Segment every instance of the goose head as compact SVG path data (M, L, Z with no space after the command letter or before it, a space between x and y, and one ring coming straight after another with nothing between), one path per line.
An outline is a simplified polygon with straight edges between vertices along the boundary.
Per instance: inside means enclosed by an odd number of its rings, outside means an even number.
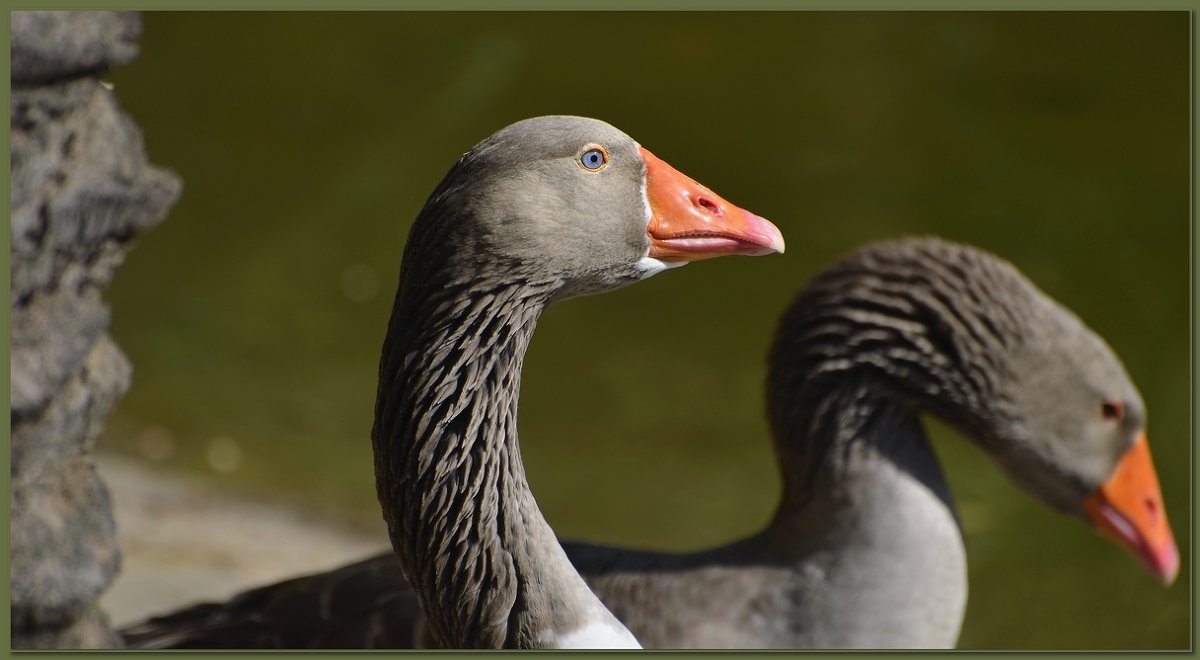
M1012 375L1000 397L1009 404L1008 414L999 426L997 436L1007 441L998 445L997 457L1015 482L1053 508L1085 519L1101 532L1133 554L1156 577L1169 586L1177 576L1180 560L1168 520L1148 443L1146 429L1146 410L1143 400L1113 349L1069 311L1025 283L1030 302L1026 310L1028 328L1011 348L1006 360Z
M602 121L574 116L547 116L520 121L493 134L461 157L427 202L410 239L410 245L441 245L441 256L457 270L475 277L541 281L554 291L554 298L565 298L613 289L690 261L732 254L761 255L785 250L782 235L772 223L734 205L664 162L624 133Z

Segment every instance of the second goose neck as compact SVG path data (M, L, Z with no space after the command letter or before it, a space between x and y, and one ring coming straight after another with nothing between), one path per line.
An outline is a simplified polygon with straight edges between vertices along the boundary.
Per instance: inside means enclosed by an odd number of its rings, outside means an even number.
M902 243L894 249L867 250L823 273L795 301L782 320L771 355L768 400L772 429L787 484L784 491L804 491L824 466L864 449L896 459L929 451L916 416L921 412L931 412L986 446L993 415L1004 414L1003 398L997 384L1008 378L1003 357L1016 336L1017 318L996 297L1006 283L964 261L959 252L939 253L936 244L927 255Z
M768 394L770 421L784 482L783 495L774 520L758 542L776 558L795 564L796 619L806 622L802 642L807 647L952 647L966 607L966 562L961 529L944 475L921 427L920 412L936 415L986 447L997 415L1007 415L1003 385L1009 377L1003 357L1020 333L1012 308L997 304L996 291L1004 291L988 271L971 270L954 261L956 253L931 255L903 246L864 252L817 277L785 313L771 354Z

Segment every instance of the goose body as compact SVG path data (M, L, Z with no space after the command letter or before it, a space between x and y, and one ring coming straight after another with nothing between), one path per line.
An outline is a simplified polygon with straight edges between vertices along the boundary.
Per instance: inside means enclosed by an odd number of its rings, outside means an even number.
M957 641L967 598L966 557L953 499L918 418L921 412L939 416L977 444L1023 489L1049 507L1088 521L1129 550L1158 578L1170 584L1178 569L1178 559L1145 440L1145 406L1112 350L1074 315L1044 295L1010 264L976 249L932 239L910 239L867 246L820 274L796 299L782 318L770 357L768 399L771 427L784 485L782 499L768 527L751 537L699 553L661 553L565 542L566 554L599 598L645 646L659 648L950 648ZM183 612L145 625L144 634L194 627L202 644L205 632L245 621L244 612L228 609L206 620ZM365 592L403 599L406 588L396 568ZM372 613L419 637L423 624L403 618L405 609L389 605L387 612ZM394 561L385 555L356 565L387 573ZM281 602L290 602L283 590L269 592Z

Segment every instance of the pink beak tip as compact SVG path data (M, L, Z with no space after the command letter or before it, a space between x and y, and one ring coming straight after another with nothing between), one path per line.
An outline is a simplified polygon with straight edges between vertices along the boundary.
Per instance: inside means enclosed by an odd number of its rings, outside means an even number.
M1180 567L1180 558L1177 546L1173 542L1153 553L1150 568L1165 586L1169 586L1174 583L1178 575Z
M781 231L770 221L762 217L747 211L751 232L764 248L782 255L785 251L785 242Z

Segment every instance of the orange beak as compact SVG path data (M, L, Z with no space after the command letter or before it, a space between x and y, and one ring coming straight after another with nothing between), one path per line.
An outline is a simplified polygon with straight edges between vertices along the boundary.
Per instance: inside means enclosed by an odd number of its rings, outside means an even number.
M664 261L692 261L725 255L738 254L754 256L784 252L784 240L778 228L769 221L731 204L702 185L683 174L645 149L640 148L647 170L646 194L651 211L651 218L647 229L651 242L649 256Z
M1168 586L1177 578L1180 560L1163 504L1159 485L1144 432L1120 460L1110 478L1093 493L1084 503L1085 512L1098 529L1134 554L1153 575Z

